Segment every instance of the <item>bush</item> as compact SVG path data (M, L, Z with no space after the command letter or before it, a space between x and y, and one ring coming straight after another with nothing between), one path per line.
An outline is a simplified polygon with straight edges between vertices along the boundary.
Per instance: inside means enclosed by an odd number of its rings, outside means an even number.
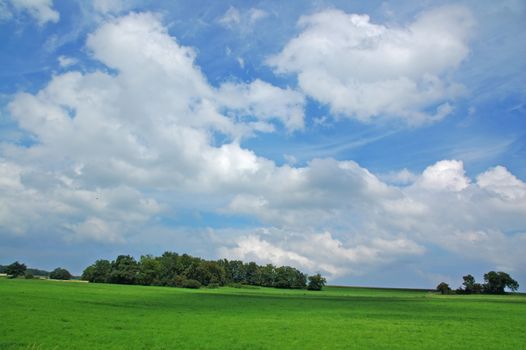
M195 289L199 289L201 287L201 283L199 281L191 279L188 279L184 281L182 285L183 288Z
M25 279L32 279L34 278L33 274L30 273L26 273L25 275Z
M220 286L220 284L216 283L212 283L208 284L207 288L214 289L221 287Z
M72 277L68 270L64 269L59 267L52 271L49 276L50 279L65 280L70 280Z
M318 274L311 276L308 277L309 282L307 288L309 290L320 291L326 283L326 279L324 278L318 273Z
M438 286L437 284L436 290L442 294L442 295L449 294L450 294L451 290L448 284L444 282L441 282Z

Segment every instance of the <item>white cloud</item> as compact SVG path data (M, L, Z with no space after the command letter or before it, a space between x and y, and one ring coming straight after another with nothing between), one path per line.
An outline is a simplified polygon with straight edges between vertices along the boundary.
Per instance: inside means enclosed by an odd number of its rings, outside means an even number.
M470 180L466 177L462 162L454 160L444 160L438 162L435 164L426 168L415 185L421 187L431 190L435 190L439 191L444 190L456 191L457 192L462 190L469 186Z
M66 68L76 64L78 61L78 60L74 58L61 55L61 56L58 57L59 64L62 68Z
M90 73L72 72L54 76L46 87L34 94L18 93L9 106L10 117L36 141L30 146L0 143L0 234L19 235L50 232L69 242L143 242L150 242L149 228L160 216L172 217L180 211L194 209L228 215L245 216L258 219L262 229L235 233L229 240L213 242L219 251L232 256L301 266L311 271L321 270L333 276L364 273L385 265L418 258L432 245L474 260L517 269L524 265L526 203L525 184L503 167L491 168L473 181L466 176L462 161L444 160L431 165L420 174L402 172L398 178L408 179L404 186L390 185L355 162L316 158L303 167L276 164L241 146L239 139L257 130L271 131L277 121L292 131L303 127L303 96L292 90L276 87L259 80L248 83L226 83L216 88L211 86L195 62L195 50L180 45L171 37L156 16L149 14L132 14L106 23L88 37L88 48L95 58L111 68L114 74L96 70ZM216 142L216 135L227 136L227 141Z
M413 183L417 179L417 175L408 170L408 169L405 168L399 171L388 172L390 173L380 175L380 178L388 183L396 185L408 185Z
M221 104L227 108L233 110L238 114L250 117L254 117L263 121L273 118L280 119L285 126L290 131L304 128L304 107L305 101L303 95L290 89L282 89L262 81L258 79L249 84L226 83L221 85L218 92L218 99Z
M497 166L481 174L477 177L477 184L482 188L487 190L492 193L497 195L506 200L512 201L526 198L526 185L509 172L507 169L501 166Z
M25 11L37 21L39 25L43 25L49 22L55 23L59 21L60 15L57 11L53 9L53 0L10 0L14 8L18 11Z
M268 16L268 14L266 11L256 8L251 8L245 11L241 11L235 7L231 6L218 21L222 26L232 29L236 28L242 32L247 33L251 31L256 23L262 20Z
M97 11L103 14L112 13L117 13L122 11L127 8L127 7L122 0L94 0L93 3L93 8Z
M461 86L449 80L448 75L464 61L469 53L468 40L474 20L466 8L458 6L447 6L422 13L414 22L405 27L393 27L372 23L367 15L348 14L338 10L328 10L302 17L298 23L302 31L297 37L289 41L280 53L266 60L277 72L297 74L299 87L307 94L317 100L330 106L333 113L368 121L375 117L404 119L408 124L415 125L439 120L451 113L452 107L449 103L464 92Z
M404 238L397 237L390 239L375 238L366 242L347 247L339 240L334 238L330 232L318 233L293 233L289 231L273 228L259 233L237 238L231 248L224 247L220 251L220 255L233 259L241 259L247 261L256 261L261 264L271 263L277 265L289 265L296 266L310 273L320 272L332 278L336 278L348 274L361 275L373 268L394 261L398 256L421 255L425 250L422 246Z

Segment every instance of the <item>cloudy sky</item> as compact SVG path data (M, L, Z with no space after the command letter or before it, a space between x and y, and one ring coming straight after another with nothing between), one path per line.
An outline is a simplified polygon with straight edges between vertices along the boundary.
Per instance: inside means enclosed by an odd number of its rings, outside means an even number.
M493 269L507 271L526 287L526 4L522 1L311 1L146 1L0 0L0 264L20 260L31 266L48 269L63 266L77 274L99 257L112 259L119 254L159 254L168 250L214 259L222 257L293 266L309 273L320 272L335 284L433 288L441 280L459 286L463 275L470 273L480 280L483 273Z

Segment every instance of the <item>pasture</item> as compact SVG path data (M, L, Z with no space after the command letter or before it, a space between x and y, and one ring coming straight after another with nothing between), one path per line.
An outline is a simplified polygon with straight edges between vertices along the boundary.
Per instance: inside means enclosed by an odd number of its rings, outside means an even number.
M192 290L163 287L150 287L34 280L11 280L0 277L0 349L288 349L434 349L438 348L457 349L473 348L490 349L522 349L526 343L526 295L491 296L483 295L467 295L441 296L431 292L422 291L329 287L320 292L263 288L228 288Z

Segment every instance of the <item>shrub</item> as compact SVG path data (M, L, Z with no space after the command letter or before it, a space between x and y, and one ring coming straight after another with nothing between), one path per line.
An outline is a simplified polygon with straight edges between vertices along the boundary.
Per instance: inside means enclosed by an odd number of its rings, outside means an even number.
M188 279L184 281L182 285L183 288L198 289L201 287L201 283L199 281L191 279Z
M33 274L30 273L26 273L25 275L25 279L32 279L34 278Z
M49 276L50 279L65 280L70 280L72 277L68 270L64 269L59 267L52 271Z
M220 286L220 284L216 283L212 283L208 284L207 288L214 289L221 287Z

